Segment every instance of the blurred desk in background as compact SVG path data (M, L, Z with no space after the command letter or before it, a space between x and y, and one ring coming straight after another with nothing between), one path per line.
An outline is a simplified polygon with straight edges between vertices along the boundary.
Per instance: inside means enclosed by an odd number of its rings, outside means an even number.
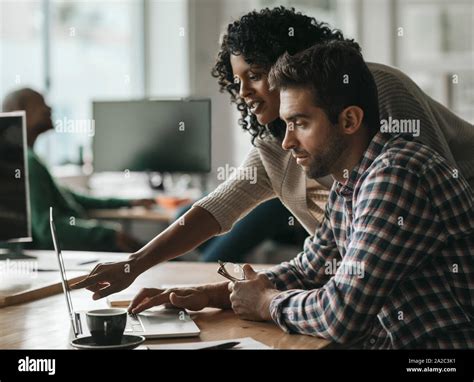
M121 220L125 221L130 220L137 220L159 222L169 224L175 219L176 210L161 208L148 209L141 207L134 207L132 208L104 209L90 210L88 212L88 216L95 219L102 219Z

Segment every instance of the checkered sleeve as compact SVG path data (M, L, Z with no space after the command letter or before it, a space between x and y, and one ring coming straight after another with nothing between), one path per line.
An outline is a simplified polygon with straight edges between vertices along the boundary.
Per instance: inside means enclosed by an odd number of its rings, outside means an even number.
M327 269L326 264L331 263L339 254L330 224L329 219L327 219L328 203L326 207L326 215L321 225L314 236L308 237L305 241L303 251L290 261L278 265L264 272L273 283L278 290L301 289L314 289L322 286L330 279L331 275L326 272Z
M272 317L283 330L317 336L341 343L347 343L366 335L370 330L374 320L388 297L401 280L423 264L434 250L441 245L445 237L423 182L417 175L402 167L386 166L370 172L363 181L354 207L353 230L349 235L350 240L346 253L335 274L323 287L309 291L299 290L291 290L280 293L272 300L270 308ZM450 192L446 189L440 192ZM420 315L428 313L421 311Z

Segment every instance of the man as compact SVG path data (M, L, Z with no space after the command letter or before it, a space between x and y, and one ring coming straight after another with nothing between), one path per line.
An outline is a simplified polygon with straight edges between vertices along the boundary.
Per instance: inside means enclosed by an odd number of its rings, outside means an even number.
M138 241L124 232L119 225L110 223L100 223L96 221L87 219L86 209L113 208L135 206L151 206L155 201L147 199L133 200L111 199L99 199L73 192L59 186L52 177L47 168L33 150L34 144L39 135L53 128L53 123L51 119L51 108L46 104L42 95L32 89L24 88L11 93L4 99L3 110L7 111L25 110L26 114L30 195L32 223L33 247L37 249L51 249L52 245L49 227L49 207L54 206L56 225L63 249L82 250L115 251L133 252L141 246Z
M358 50L344 41L313 47L293 57L286 55L279 60L270 73L270 83L280 90L280 114L288 126L282 147L292 152L309 177L315 178L331 174L335 180L330 195L323 224L305 244L304 252L290 262L276 267L253 280L236 283L230 298L234 310L250 319L272 319L285 331L319 336L338 342L365 348L465 348L474 346L474 261L474 218L473 193L467 183L447 161L432 150L406 136L388 136L379 131L376 87L372 77Z
M456 169L436 152L404 135L390 135L382 133L378 114L377 91L373 78L358 49L349 42L333 42L313 47L292 57L287 55L281 57L269 73L270 83L280 90L280 115L288 125L282 146L292 152L309 177L316 178L331 174L334 180L322 225L305 243L304 251L294 259L257 275L249 265L244 266L246 280L233 283L224 282L191 288L157 289L143 289L132 301L128 310L135 314L156 305L170 303L178 307L199 310L207 306L232 309L242 318L252 320L274 320L284 331L319 336L341 344L368 349L429 348L465 348L474 346L474 265L471 257L474 252L474 211L472 190ZM118 291L117 286L108 291L99 267L98 271L74 287L88 287L97 298ZM118 274L125 263L117 263L114 268Z

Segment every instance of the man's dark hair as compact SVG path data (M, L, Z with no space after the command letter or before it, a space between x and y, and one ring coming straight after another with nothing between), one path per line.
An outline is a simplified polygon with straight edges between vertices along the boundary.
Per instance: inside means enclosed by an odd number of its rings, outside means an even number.
M278 59L269 74L269 82L271 87L280 89L291 88L309 88L313 92L315 105L322 108L326 113L332 124L337 123L339 114L348 106L358 106L363 110L364 114L363 120L372 136L379 130L380 124L379 120L378 97L377 88L373 77L363 58L358 45L347 41L332 41L318 44L294 55L286 53Z
M318 21L312 17L306 16L298 12L293 8L288 9L282 6L271 9L267 8L257 11L253 11L244 15L238 20L228 25L226 33L223 37L217 61L212 70L212 76L218 79L221 92L227 91L231 97L231 102L235 103L241 114L239 122L243 129L249 131L252 136L252 142L258 137L263 138L268 132L283 140L286 126L280 118L268 125L269 129L258 123L256 116L250 113L247 105L239 96L239 84L234 84L232 67L230 61L231 55L242 55L247 63L257 65L269 70L279 57L286 52L293 54L308 48L317 43L332 40L344 40L343 34L338 29L332 29L326 24Z

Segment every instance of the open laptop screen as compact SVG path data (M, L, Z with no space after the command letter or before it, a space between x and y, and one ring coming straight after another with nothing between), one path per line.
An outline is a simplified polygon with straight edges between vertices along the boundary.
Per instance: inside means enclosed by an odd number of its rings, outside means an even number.
M70 294L70 290L69 285L67 281L66 273L63 259L62 255L57 238L56 233L53 216L53 207L50 207L50 228L54 247L58 260L62 284L63 289L66 300L68 310L74 334L76 336L80 333L77 327L76 322L74 311Z

